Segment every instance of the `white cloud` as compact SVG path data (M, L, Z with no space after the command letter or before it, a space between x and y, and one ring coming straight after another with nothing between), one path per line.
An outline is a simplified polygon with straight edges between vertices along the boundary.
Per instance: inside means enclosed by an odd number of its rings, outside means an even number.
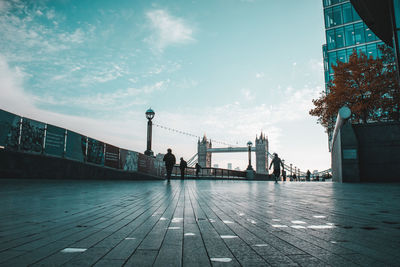
M180 18L174 17L164 10L159 9L157 10L149 11L146 15L150 22L150 26L155 32L146 41L150 43L160 51L163 51L164 48L170 45L177 44L183 44L194 41L193 34L193 29L189 27L185 21Z
M264 77L266 75L262 72L258 73L256 73L256 78L259 79Z
M252 100L254 99L254 95L252 94L251 90L247 88L243 88L242 90L241 88L241 92L243 96L244 96L246 100Z

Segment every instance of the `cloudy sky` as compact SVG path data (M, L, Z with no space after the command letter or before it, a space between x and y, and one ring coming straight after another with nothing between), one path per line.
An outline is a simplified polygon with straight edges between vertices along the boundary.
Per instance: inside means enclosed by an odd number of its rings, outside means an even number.
M149 106L156 111L154 123L201 136L205 134L212 140L243 146L262 131L269 137L270 152L278 152L282 158L303 170L324 170L330 166L327 138L324 130L308 112L312 107L311 99L318 97L324 86L321 45L325 42L324 33L322 0L297 1L265 0L170 0L140 1L120 0L74 1L70 0L44 1L0 0L0 108L27 117L64 127L118 146L142 152L146 149L146 120L144 114ZM197 138L155 127L153 131L153 149L157 154L171 147L178 157L189 158L197 152ZM247 163L247 154L215 154L212 162L224 168L229 161L243 169ZM214 147L225 146L215 141Z

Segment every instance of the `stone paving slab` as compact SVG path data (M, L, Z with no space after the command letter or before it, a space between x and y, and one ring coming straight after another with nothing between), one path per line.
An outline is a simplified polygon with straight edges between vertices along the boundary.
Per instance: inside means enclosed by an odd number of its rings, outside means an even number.
M289 182L276 184L268 181L252 181L172 180L169 184L165 181L87 181L65 180L23 180L1 179L0 184L0 266L400 266L400 184L339 184L327 182Z

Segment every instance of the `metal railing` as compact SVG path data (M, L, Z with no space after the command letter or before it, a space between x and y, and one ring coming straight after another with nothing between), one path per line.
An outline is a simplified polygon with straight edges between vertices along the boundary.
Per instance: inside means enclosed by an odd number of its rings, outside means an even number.
M211 178L246 178L246 172L242 171L232 170L217 168L201 168L198 174L196 174L196 168L192 167L187 167L185 170L185 177L188 178L204 177ZM180 165L175 165L172 172L172 176L177 177L181 177L181 172L179 166Z

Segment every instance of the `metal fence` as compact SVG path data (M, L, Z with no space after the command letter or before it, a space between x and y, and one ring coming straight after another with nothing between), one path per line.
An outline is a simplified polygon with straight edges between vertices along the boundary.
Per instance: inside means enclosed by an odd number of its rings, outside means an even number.
M198 178L202 177L213 178L246 178L246 172L242 171L232 170L217 168L201 168L198 174L196 174L196 168L192 167L187 167L185 170L185 177L190 178ZM172 172L172 176L179 177L181 176L181 172L179 166L180 165L175 165Z

